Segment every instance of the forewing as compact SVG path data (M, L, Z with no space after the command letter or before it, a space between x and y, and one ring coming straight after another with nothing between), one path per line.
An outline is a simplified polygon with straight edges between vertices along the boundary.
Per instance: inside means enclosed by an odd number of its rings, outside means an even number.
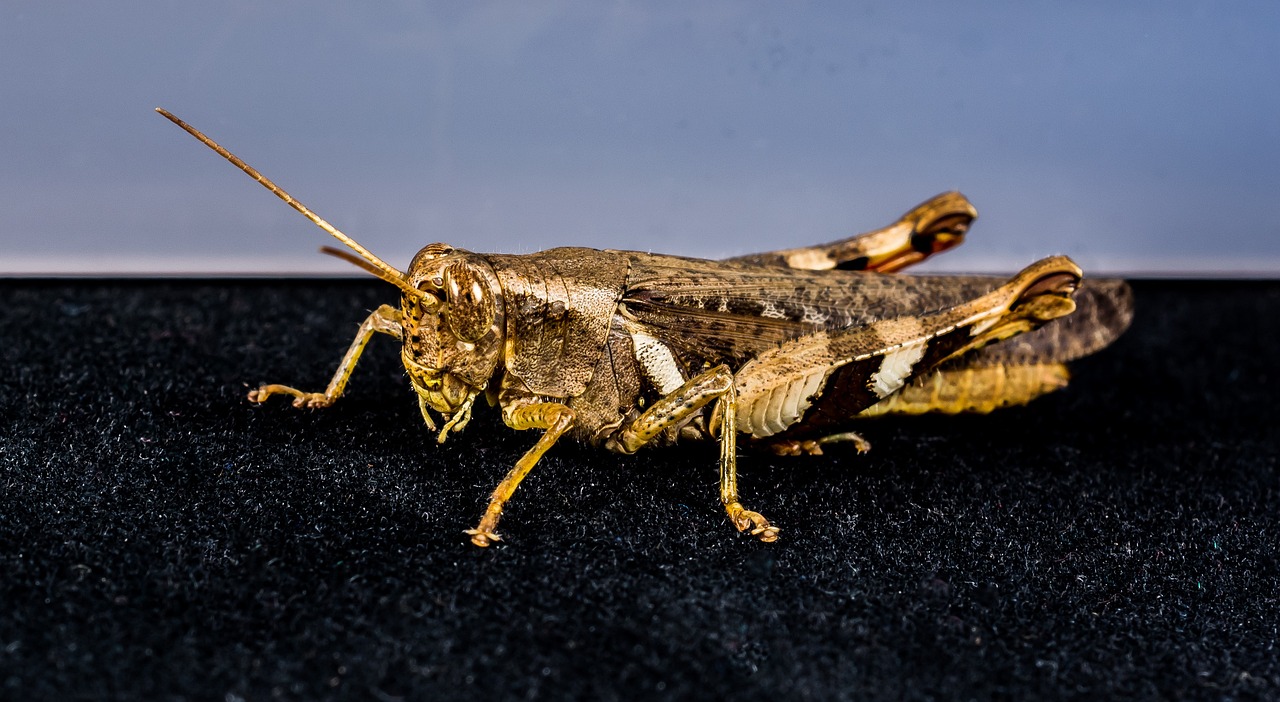
M992 292L934 313L890 318L840 330L814 332L757 355L734 376L738 392L738 429L759 438L780 434L805 435L830 431L860 412L899 391L909 380L954 356L1042 325L1047 321L1069 314L1075 308L1071 297L1079 284L1079 269L1066 257L1051 257L1033 264Z
M877 321L931 313L986 294L1003 282L1000 278L973 276L910 276L842 271L808 271L634 253L627 288L621 300L622 312L683 357L711 364L725 362L736 368L757 354L814 331L845 329Z

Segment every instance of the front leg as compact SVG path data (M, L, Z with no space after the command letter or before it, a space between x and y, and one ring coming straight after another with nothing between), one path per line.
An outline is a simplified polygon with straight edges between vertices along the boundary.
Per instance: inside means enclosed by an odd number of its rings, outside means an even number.
M539 403L521 406L504 414L504 420L512 429L542 429L546 430L535 445L525 453L494 491L484 515L476 528L467 530L473 544L483 547L501 539L494 531L505 504L512 496L517 487L547 450L566 432L572 427L575 417L574 411L568 407L554 403Z
M260 404L272 395L279 394L291 395L295 398L292 403L295 407L321 408L331 406L342 394L360 356L369 340L375 332L385 333L400 339L402 335L401 312L397 308L384 304L376 310L362 323L356 336L349 347L327 388L323 393L301 391L291 387L276 384L264 385L249 393L248 400Z
M720 472L720 494L722 503L735 526L740 532L750 528L752 534L767 542L776 541L779 530L759 513L745 509L738 498L736 481L736 397L733 372L726 366L720 365L692 378L679 388L657 401L620 431L615 439L610 441L609 448L625 453L632 453L668 429L679 426L713 401L720 400L715 415L720 419L718 424L721 447Z

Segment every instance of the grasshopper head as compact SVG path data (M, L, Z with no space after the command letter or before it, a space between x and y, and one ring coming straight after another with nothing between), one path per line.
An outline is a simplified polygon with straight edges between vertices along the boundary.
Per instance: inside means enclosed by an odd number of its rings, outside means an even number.
M402 359L420 400L423 415L429 426L434 426L426 409L434 409L449 419L440 436L442 442L450 429L460 429L469 418L472 401L486 386L497 365L503 344L503 310L498 279L490 266L482 257L441 244L430 244L416 255L407 274L389 265L306 207L270 180L199 131L159 107L157 111L243 171L355 253L326 247L320 250L347 261L402 290Z
M451 423L459 417L464 423L475 397L485 389L499 363L504 342L504 311L499 281L491 266L481 256L441 244L430 244L414 257L407 274L409 284L422 294L417 296L406 294L402 300L403 345L402 360L422 404L425 418L427 407L440 413Z

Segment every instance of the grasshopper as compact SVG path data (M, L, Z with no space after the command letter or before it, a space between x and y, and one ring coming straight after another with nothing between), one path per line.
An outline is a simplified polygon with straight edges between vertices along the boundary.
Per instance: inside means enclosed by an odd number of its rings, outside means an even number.
M481 394L512 429L544 432L497 486L478 525L465 532L477 547L500 541L496 524L518 486L551 447L564 436L624 454L680 440L719 440L720 500L733 526L768 542L778 538L778 526L741 503L736 480L737 438L782 454L815 454L834 441L850 442L861 453L870 445L851 428L861 419L888 414L986 412L1003 405L1021 404L1066 384L1066 362L1104 348L1128 326L1133 299L1123 280L1082 281L1082 271L1065 255L1038 260L1007 280L976 276L907 276L893 273L960 243L978 212L960 193L946 193L926 201L887 227L831 243L715 261L630 251L558 248L527 255L479 254L435 242L419 250L405 272L393 267L329 224L253 168L171 113L156 110L218 153L353 251L322 248L400 289L400 306L382 305L365 319L324 392L308 392L282 385L263 385L248 394L258 404L275 395L291 396L294 407L327 408L341 397L363 349L376 332L401 341L401 358L425 423L441 441L464 429Z

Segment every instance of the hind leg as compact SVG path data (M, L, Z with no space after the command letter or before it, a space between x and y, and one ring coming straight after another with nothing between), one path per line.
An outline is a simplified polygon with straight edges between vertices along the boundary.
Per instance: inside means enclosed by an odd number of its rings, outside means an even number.
M867 453L872 446L869 441L856 432L849 431L830 435L818 439L796 440L777 440L766 445L777 456L799 456L804 455L819 456L824 454L822 446L837 443L851 443L856 452L860 454Z
M977 213L972 204L959 192L948 192L934 197L915 207L890 226L841 240L813 246L767 252L726 259L735 262L809 270L867 270L883 272L893 272L915 264L932 255L959 245Z

